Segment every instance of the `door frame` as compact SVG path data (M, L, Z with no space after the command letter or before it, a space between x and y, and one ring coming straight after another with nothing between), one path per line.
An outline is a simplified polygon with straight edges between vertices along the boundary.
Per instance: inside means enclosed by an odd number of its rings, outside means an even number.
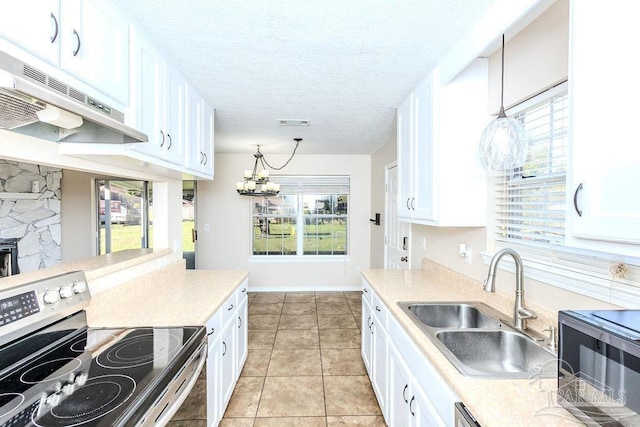
M390 217L388 209L389 209L388 190L389 178L389 170L395 167L397 171L398 166L397 161L394 161L385 165L385 210L384 233L384 255L383 264L385 269L387 268L388 256L389 227L391 226L389 219ZM406 250L407 254L408 260L406 267L407 269L411 269L411 247L410 240L411 236L409 231L409 236L407 236L409 240L408 249Z

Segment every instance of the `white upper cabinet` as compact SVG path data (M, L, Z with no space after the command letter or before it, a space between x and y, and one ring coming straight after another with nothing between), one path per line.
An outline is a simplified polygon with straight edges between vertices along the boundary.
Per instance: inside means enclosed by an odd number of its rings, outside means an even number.
M640 98L640 87L635 60L635 42L640 39L640 28L636 20L640 13L640 2L619 0L605 2L571 1L569 77L571 164L567 188L568 213L567 217L569 244L582 247L640 257L640 197L637 192L640 187L640 146L636 134L637 113L634 107L636 100ZM598 22L598 31L594 31L592 22ZM608 242L618 242L614 247Z
M214 172L213 156L214 136L214 110L212 106L204 100L196 90L189 86L187 92L187 131L186 156L185 165L189 172L199 176L213 178Z
M0 19L0 35L23 49L30 54L68 73L123 105L128 105L129 93L129 28L127 19L111 2L96 0L28 0L13 3L2 12Z
M441 84L437 68L413 91L398 110L397 130L398 134L399 198L398 206L400 219L421 224L441 226L486 226L486 178L478 157L478 143L484 127L488 121L487 108L488 76L486 59L478 59L447 84Z
M129 22L126 17L109 2L101 0L61 0L60 67L124 105L128 105L129 95Z
M131 149L171 163L182 169L185 164L185 148L187 144L187 126L189 118L189 111L187 107L187 82L179 72L169 64L144 36L132 28L131 58L132 68L132 94L131 105L135 112L134 125L149 136L149 142L142 144L131 144Z
M45 61L56 67L59 63L59 42L61 35L60 4L59 0L25 0L21 1L11 2L10 13L6 5L0 16L0 35Z

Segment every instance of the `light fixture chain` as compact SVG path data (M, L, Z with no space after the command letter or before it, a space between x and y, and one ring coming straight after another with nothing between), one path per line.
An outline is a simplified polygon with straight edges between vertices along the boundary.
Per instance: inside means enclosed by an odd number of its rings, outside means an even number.
M287 166L289 163L293 158L300 143L301 139L297 138L295 138L296 142L296 145L289 159L280 167L275 167L268 163L268 161L263 157L262 159L265 164L270 168L274 170L280 170Z

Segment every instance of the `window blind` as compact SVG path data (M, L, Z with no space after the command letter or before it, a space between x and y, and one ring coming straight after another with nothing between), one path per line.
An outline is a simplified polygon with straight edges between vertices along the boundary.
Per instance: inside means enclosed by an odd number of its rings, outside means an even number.
M269 180L280 185L280 195L293 195L304 194L320 195L343 194L349 194L350 180L350 176L328 176L280 175L272 175Z
M566 92L543 100L514 115L523 124L529 143L529 150L526 163L520 168L505 171L498 176L495 192L495 221L494 228L497 241L523 244L544 247L564 245L565 235L566 176L568 148L568 101Z

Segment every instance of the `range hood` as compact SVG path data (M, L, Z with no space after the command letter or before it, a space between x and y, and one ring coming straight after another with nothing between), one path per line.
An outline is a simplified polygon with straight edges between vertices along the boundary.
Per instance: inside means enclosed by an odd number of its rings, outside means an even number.
M3 52L0 52L0 129L6 129L36 137L59 142L106 143L135 143L148 141L147 135L124 124L124 117L123 113L39 70Z

